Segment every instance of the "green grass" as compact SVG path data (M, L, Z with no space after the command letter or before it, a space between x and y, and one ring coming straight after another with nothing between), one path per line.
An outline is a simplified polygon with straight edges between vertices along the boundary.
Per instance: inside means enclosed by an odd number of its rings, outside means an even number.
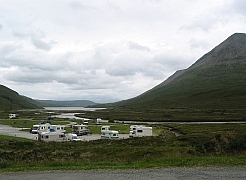
M181 124L169 123L160 125L153 125L154 134L159 136L139 138L133 138L118 140L99 140L88 142L67 142L59 143L53 142L47 143L7 136L0 136L0 172L15 171L68 170L91 169L128 169L174 167L193 167L216 166L246 166L246 123L234 124ZM28 118L32 113L25 112L21 114L21 118L17 119L0 119L0 123L18 127L26 127L30 128L32 124L37 124L38 120ZM101 126L104 125L110 125L112 130L118 130L122 133L129 133L129 128L130 124L119 123L104 123L98 126L94 122L90 122L89 126L92 133L96 134L100 133ZM209 111L211 110L202 111L196 110L196 114L212 114L217 117L222 114L236 114L242 111L232 110L223 111L217 110ZM111 116L110 122L114 119L113 116L117 115L117 111L110 112L102 111L85 113L83 116L89 117L92 116L98 117ZM189 113L187 109L170 110L164 114L173 113L181 115L185 112ZM52 123L60 124L65 123L69 123L68 119L54 119ZM149 111L136 112L132 111L134 115L147 115ZM125 112L121 111L118 115L124 117ZM178 133L180 136L176 137L174 133ZM66 129L71 132L71 127ZM161 114L162 110L156 110ZM135 120L132 116L131 120Z
M118 140L99 140L88 142L62 142L64 143L52 142L48 143L35 141L26 141L12 137L0 136L0 171L23 171L59 170L99 169L119 169L177 167L193 167L216 166L246 166L246 132L245 124L165 124L156 127L161 134L158 136L138 138L133 138ZM173 132L179 132L180 136L176 137Z
M159 168L182 167L212 167L217 166L224 167L241 166L245 166L246 156L234 156L232 157L228 156L226 157L171 157L161 158L157 160L138 161L130 162L112 162L108 161L102 162L95 162L91 163L85 162L51 162L44 164L32 164L22 165L14 164L12 165L6 164L6 167L0 169L0 172L12 171L17 172L17 171L21 172L26 171L34 171L57 170L81 170L104 169L136 169L155 168Z
M25 138L23 138L17 137L5 135L0 135L0 141L17 141L24 142L28 142L33 141Z

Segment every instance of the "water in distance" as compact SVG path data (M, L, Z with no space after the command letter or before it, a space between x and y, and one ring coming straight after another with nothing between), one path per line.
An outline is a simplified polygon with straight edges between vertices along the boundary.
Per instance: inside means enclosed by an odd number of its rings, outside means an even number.
M77 111L81 110L86 111L93 111L98 110L105 109L107 108L92 108L78 107L44 107L45 110L61 111Z

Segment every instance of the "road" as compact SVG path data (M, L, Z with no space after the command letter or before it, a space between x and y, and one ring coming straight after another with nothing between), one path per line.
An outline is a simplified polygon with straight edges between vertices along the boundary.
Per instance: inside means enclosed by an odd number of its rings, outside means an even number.
M225 180L246 180L246 167L233 167L231 168L174 168L156 169L134 170L94 170L72 171L55 171L35 172L13 173L0 173L0 179L13 180L25 179L26 180L44 180L42 179L51 180L69 180L67 179L75 180L79 180L83 179L88 180L106 180L110 179L119 180L124 180L128 179L135 180L151 180L149 179L158 180L203 180L207 179L212 180L218 179Z

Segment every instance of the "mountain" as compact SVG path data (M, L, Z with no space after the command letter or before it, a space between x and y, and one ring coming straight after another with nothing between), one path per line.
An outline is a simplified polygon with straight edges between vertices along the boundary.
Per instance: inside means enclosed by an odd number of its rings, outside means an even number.
M51 106L55 107L53 106L60 107L58 106L63 107L83 107L90 106L98 104L92 101L86 100L80 100L66 101L62 101L46 100L34 100L36 101L41 104L43 105L41 106Z
M113 106L117 106L135 108L144 108L148 109L151 108L155 109L166 108L204 108L209 109L214 108L235 109L246 108L246 34L242 33L235 33L229 37L224 41L199 59L187 69L177 71L170 77L160 84L146 92L134 98L122 101L112 104Z
M0 86L0 110L8 110L25 109L30 109L41 108L38 103L30 98L23 96L20 95L16 92L12 90L5 86L1 85Z

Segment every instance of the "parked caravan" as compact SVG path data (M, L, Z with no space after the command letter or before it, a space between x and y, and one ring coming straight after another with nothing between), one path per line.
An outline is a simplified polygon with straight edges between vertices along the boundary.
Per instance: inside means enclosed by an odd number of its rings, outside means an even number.
M47 132L51 131L50 130L50 124L48 123L44 124L40 124L40 125L38 129L38 133Z
M114 130L110 130L110 126L102 126L101 129L101 139L115 139L119 138L118 133L119 135L119 132Z
M65 133L66 132L65 125L50 125L50 132L60 132Z
M70 141L81 141L81 139L79 139L77 135L72 133L69 133L67 136L67 140Z
M110 130L110 126L102 126L101 128L101 132L105 131L109 131Z
M38 140L41 141L49 142L51 141L60 142L67 141L67 139L64 133L60 132L42 132L38 134Z
M97 126L98 125L102 123L108 123L110 121L106 120L102 120L101 118L97 118L96 121Z
M87 125L83 125L81 124L79 125L73 125L72 128L72 133L73 133L79 136L85 135L89 134L89 129Z
M11 119L16 118L19 116L16 114L9 114L9 118Z
M89 123L87 119L83 119L83 124L88 126Z
M140 125L134 125L130 126L129 138L130 137L139 137L148 136L152 136L152 127L148 127Z

